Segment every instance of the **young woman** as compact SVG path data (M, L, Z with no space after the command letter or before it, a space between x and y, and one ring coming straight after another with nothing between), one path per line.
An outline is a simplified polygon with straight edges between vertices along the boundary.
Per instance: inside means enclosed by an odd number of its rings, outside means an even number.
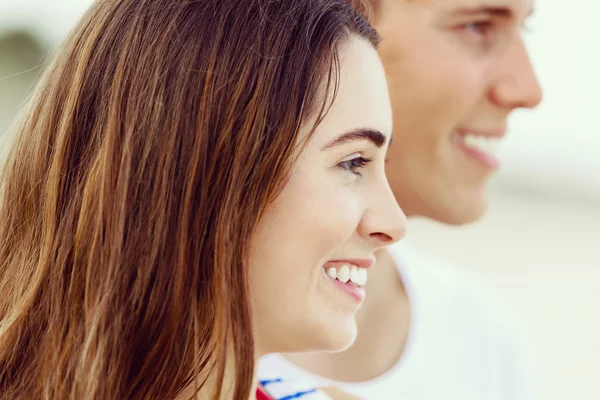
M375 251L403 236L405 220L392 195L384 173L384 157L393 127L385 76L374 46L378 37L368 23L343 0L100 0L94 4L59 52L24 113L0 182L0 399L247 399L256 397L255 362L266 353L317 350L340 350L350 345L356 336L355 314L364 297L363 287Z

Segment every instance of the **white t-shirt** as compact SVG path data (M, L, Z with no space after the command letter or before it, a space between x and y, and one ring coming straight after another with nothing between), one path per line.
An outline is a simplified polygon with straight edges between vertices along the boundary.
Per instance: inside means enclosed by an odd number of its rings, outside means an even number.
M389 249L397 265L411 305L411 324L404 352L397 364L381 376L372 380L358 383L338 382L321 377L298 367L277 354L268 355L262 359L259 365L259 376L278 376L285 380L302 381L318 387L331 386L337 387L357 397L369 400L395 399L406 400L533 400L539 398L537 372L533 360L533 347L525 333L524 325L518 314L495 296L491 288L476 280L466 274L418 253L402 242Z

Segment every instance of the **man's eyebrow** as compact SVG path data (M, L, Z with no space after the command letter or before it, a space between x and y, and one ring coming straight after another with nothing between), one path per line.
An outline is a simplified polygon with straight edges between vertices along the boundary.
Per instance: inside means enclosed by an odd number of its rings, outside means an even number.
M373 143L376 147L380 148L386 144L387 140L387 136L377 130L371 129L358 129L343 134L339 136L335 139L321 148L321 150L325 150L344 144L355 141L362 140L367 140Z
M456 14L459 14L467 16L476 15L481 15L486 14L490 16L500 17L508 19L515 17L513 9L507 6L487 6L483 5L481 6L477 6L460 8L456 10Z

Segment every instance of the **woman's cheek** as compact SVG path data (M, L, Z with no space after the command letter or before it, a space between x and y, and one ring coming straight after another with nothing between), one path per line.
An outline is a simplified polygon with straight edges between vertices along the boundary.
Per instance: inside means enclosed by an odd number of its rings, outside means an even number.
M362 211L361 203L355 194L350 190L343 190L339 189L332 191L326 196L319 196L318 201L311 202L311 216L308 220L312 224L312 229L315 233L320 232L317 236L326 237L340 245L350 238L356 231L361 219Z

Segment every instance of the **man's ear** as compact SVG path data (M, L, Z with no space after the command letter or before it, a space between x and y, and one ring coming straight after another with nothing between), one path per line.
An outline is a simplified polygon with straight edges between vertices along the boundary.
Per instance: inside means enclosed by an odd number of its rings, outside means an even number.
M348 0L351 5L362 13L368 20L371 24L375 24L377 21L377 16L380 9L381 4L381 0Z

